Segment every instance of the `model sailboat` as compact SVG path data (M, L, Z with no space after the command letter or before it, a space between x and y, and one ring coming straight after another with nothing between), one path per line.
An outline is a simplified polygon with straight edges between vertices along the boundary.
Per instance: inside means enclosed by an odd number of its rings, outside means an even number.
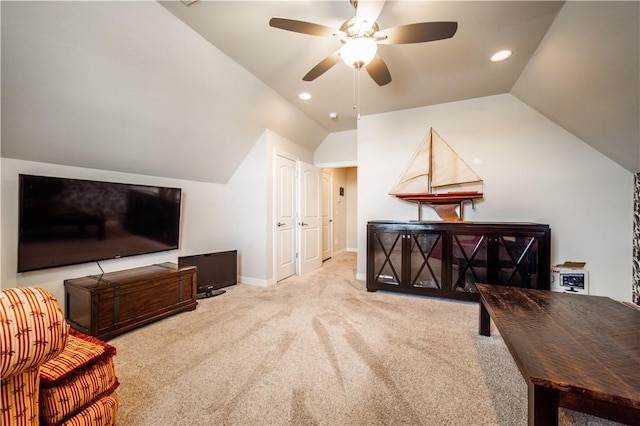
M419 213L419 220L421 220L421 207L422 203L430 205L444 221L458 221L463 220L463 204L467 201L472 201L483 197L483 193L476 190L463 190L471 186L481 186L483 181L431 127L428 135L415 153L405 171L390 194L401 199L418 203ZM455 189L457 191L444 192L444 188ZM459 205L460 217L454 210Z

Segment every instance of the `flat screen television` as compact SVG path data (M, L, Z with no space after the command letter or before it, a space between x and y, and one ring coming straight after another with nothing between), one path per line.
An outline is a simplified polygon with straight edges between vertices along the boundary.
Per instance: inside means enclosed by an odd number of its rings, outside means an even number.
M237 250L226 251L193 255L178 257L178 264L180 267L189 266L197 266L197 292L208 296L215 295L214 291L219 290L224 287L237 284Z
M181 188L176 188L29 175L20 174L19 179L19 201L18 272L23 272L177 249L179 244L181 201Z

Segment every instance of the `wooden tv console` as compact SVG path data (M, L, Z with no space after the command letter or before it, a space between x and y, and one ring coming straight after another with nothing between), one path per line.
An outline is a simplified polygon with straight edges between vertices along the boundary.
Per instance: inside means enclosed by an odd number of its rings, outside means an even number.
M173 263L163 263L126 270L65 280L65 312L67 320L74 329L106 341L118 335L182 311L195 310L197 305L196 278L196 267L180 267Z

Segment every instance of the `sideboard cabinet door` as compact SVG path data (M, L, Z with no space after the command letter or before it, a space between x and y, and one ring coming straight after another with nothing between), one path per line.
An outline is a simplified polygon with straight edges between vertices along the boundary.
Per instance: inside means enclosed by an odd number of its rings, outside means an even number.
M409 293L430 294L437 294L443 291L443 237L441 232L434 232L427 229L418 229L410 226L373 226L369 228L368 241L370 255L368 265L368 282L371 281L372 287L367 286L370 291L384 289Z
M545 288L545 282L540 275L541 267L545 270L549 268L548 234L543 231L520 231L508 229L498 231L479 233L473 233L466 230L461 233L452 230L452 287L454 291L477 293L475 283L489 283L493 284L529 288Z
M387 288L392 290L402 285L402 281L403 253L402 254L405 233L404 229L395 227L380 227L382 228L371 229L368 240L368 252L372 254L368 259L368 276L375 284L377 288L382 289Z
M443 274L445 269L443 259L443 233L430 230L419 230L414 229L407 231L405 237L405 250L407 262L405 273L405 279L406 285L411 292L416 292L431 295L439 295L446 287Z
M476 282L484 283L488 282L488 274L489 264L488 259L489 251L489 236L481 234L472 234L468 232L461 234L452 231L452 244L451 273L452 283L451 288L454 293L477 293L475 285Z

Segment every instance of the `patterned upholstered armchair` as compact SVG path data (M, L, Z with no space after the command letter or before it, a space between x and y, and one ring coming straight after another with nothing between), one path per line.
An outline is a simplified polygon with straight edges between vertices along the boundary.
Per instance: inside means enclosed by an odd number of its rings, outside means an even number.
M1 365L1 376L2 384L1 395L2 425L39 425L39 367L62 352L68 337L68 326L58 303L52 294L44 290L36 288L15 288L3 290L0 300L0 308L2 340Z
M114 425L117 417L118 401L115 391L118 386L113 360L115 348L103 342L70 329L55 297L44 289L26 287L3 289L0 295L0 311L2 347L0 358L2 385L0 402L2 425L29 426L33 425L96 426Z

